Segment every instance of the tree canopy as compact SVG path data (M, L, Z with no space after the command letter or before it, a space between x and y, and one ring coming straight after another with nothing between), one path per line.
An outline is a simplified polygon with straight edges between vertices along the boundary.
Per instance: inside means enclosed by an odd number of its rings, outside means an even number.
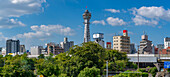
M105 74L104 68L105 70L106 66L106 61L110 62L109 63L109 71L127 71L124 69L129 68L136 68L136 65L128 61L128 59L126 53L120 52L116 50L106 50L106 49L101 47L99 44L92 42L87 42L89 43L84 43L80 45L75 45L74 47L70 48L68 52L61 53L55 56L55 58L53 54L48 55L50 56L45 56L42 54L36 58L29 58L28 59L27 54L19 55L17 55L13 57L9 55L6 55L4 58L1 54L0 59L0 76L11 77L33 77L38 75L42 75L45 77L90 77L97 77Z

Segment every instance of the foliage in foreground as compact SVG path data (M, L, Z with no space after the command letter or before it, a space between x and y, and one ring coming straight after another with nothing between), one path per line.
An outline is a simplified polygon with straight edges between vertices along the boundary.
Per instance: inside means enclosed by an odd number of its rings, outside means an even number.
M100 74L100 69L99 69L95 67L90 68L86 67L84 70L80 71L80 72L78 76L79 77L101 77Z
M105 74L104 68L105 70L106 66L106 61L110 62L109 63L109 71L124 71L124 69L131 68L136 68L136 65L128 61L128 59L126 53L119 52L115 50L107 50L103 48L99 45L95 43L91 42L87 42L89 43L84 43L80 45L77 45L71 48L68 52L62 53L54 57L53 56L51 53L50 56L46 57L43 55L41 55L37 58L28 58L26 54L22 55L17 55L13 57L8 55L4 57L0 56L0 76L11 77L34 77L37 75L42 75L46 77L72 77L77 77L77 76L81 77L85 76L83 77L99 76Z
M149 70L148 72L152 74L153 77L155 77L157 72L158 72L157 68L155 67L154 67L150 69Z
M130 71L128 70L124 72L114 76L115 77L148 77L149 76L148 73L139 71Z

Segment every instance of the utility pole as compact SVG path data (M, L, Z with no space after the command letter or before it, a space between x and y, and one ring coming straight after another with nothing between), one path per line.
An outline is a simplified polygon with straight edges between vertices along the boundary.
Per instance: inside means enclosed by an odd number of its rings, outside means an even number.
M106 61L106 77L108 77L108 61Z
M139 68L139 44L138 46L138 70Z

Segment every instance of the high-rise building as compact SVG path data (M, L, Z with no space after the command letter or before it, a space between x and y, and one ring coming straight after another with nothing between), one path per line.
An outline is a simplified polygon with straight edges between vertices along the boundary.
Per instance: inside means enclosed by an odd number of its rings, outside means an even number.
M130 53L130 37L128 35L128 31L127 30L123 30L123 36L113 36L113 48L114 50L118 50L122 52Z
M31 48L30 52L31 50L31 55L40 55L41 53L42 48L43 50L43 46L35 46L31 47Z
M164 37L164 49L168 49L166 48L170 47L170 37L166 37L165 39Z
M65 37L64 40L65 41L60 43L61 46L64 50L64 52L68 51L70 47L71 48L73 45L74 47L74 41L71 41L69 42L67 37Z
M106 45L106 49L111 49L111 42L107 42Z
M20 53L25 53L26 52L25 45L20 45Z
M102 46L104 49L104 39L103 41L104 37L104 34L102 33L97 33L93 34L93 39L95 39L95 42Z
M20 52L20 41L18 40L14 40L10 39L6 41L6 54L12 53L13 55L14 53L17 54Z
M86 10L83 15L85 28L84 29L84 42L89 42L90 40L90 27L89 26L91 17L91 13L87 10Z
M47 51L49 56L51 52L52 54L57 55L64 52L64 49L62 47L61 48L59 44L52 43L48 43L47 46Z
M136 53L135 45L136 44L132 43L130 45L130 54L132 54Z
M144 34L145 35L142 35L141 39L142 37L142 41L140 43L140 48L139 51L140 49L139 53L142 54L152 54L153 53L152 46L153 48L152 43L152 41L148 40L148 35Z

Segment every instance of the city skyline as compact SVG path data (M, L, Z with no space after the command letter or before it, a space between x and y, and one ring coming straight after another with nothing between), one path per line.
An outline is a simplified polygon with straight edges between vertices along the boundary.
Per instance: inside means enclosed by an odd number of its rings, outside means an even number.
M75 42L75 44L79 44L83 43L84 28L83 19L82 15L87 8L91 12L92 16L90 22L91 22L90 27L90 33L91 39L93 33L99 32L104 33L104 38L105 36L104 42L112 42L112 38L116 32L122 35L122 30L128 30L131 38L131 43L135 43L135 45L139 45L141 40L141 36L144 30L148 35L150 40L156 45L162 43L163 45L164 38L169 36L168 29L170 28L169 23L170 25L170 12L169 8L168 1L164 0L160 0L156 2L152 0L153 1L135 1L137 0L132 1L122 0L116 1L112 1L92 0L94 1L86 0L30 0L7 0L3 1L1 0L0 6L1 10L0 11L0 42L1 46L5 47L5 43L7 39L11 39L11 38L20 40L21 44L25 44L27 50L32 46L40 45L44 46L46 42L47 43L52 42L58 43L62 41L64 37L68 37L71 40Z

